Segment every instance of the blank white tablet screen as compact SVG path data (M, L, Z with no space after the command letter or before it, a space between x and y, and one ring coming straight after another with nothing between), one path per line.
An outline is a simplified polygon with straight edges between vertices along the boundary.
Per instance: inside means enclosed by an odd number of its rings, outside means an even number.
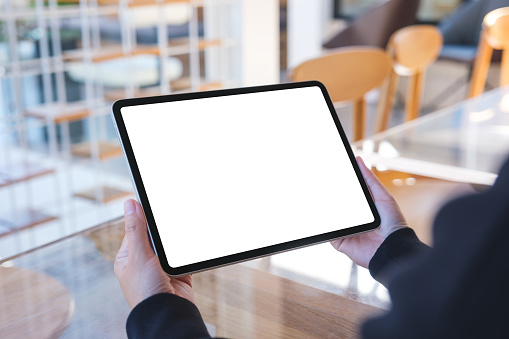
M373 222L374 218L349 159L319 86L299 88L125 107L121 111L130 141L168 262L174 268L207 260Z

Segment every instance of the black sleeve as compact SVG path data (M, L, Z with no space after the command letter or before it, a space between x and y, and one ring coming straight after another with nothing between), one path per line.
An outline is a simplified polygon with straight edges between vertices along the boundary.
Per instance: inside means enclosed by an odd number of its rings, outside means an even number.
M369 263L369 270L371 275L378 281L387 287L392 276L404 263L406 261L410 260L414 257L429 250L429 247L419 240L413 229L409 228L403 228L394 232L387 237L377 250Z
M192 302L173 294L165 293L161 293L150 297L138 304L131 312L127 320L126 328L128 338L140 338L147 339L154 338L181 339L210 338L204 322L198 309Z
M509 275L509 162L507 162L493 187L484 192L461 197L446 204L440 211L435 219L433 231L433 248L405 263L390 279L388 288L392 302L390 310L378 317L369 320L362 325L362 335L364 339L433 338L509 338L509 327L507 321L509 314L509 291L508 287Z

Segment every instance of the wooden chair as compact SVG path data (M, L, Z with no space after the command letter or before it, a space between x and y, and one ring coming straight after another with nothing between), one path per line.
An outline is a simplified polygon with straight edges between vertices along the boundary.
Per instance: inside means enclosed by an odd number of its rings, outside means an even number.
M465 69L466 73L456 76L450 78L447 86L440 90L439 93L428 101L427 106L433 110L443 105L457 94L460 94L459 98L463 98L463 93L457 93L468 89L470 78L471 78L481 31L476 28L481 27L483 19L488 13L498 8L507 6L507 0L479 0L475 1L462 1L454 11L442 20L437 25L443 36L444 44L437 61L445 61ZM501 54L499 50L493 53L492 61L500 62Z
M405 108L405 121L409 121L418 117L421 100L424 74L425 70L436 60L440 52L443 42L442 36L440 32L435 26L427 25L416 25L403 28L395 32L388 43L387 52L393 61L393 70L390 78L384 87L379 104L375 132L377 133L387 129L391 113L398 80L402 76L410 76Z
M509 7L503 7L490 12L484 18L482 25L482 30L476 57L468 95L469 98L481 94L484 90L485 84L494 48L502 51L502 56L500 82L500 86L509 85Z
M390 73L391 65L390 59L382 49L371 47L356 47L345 47L336 49L329 54L310 60L304 62L293 69L288 77L294 81L319 80L327 87L333 103L348 101L353 102L354 123L353 134L353 142L363 138L365 133L365 104L364 95L371 90L382 85L383 82Z

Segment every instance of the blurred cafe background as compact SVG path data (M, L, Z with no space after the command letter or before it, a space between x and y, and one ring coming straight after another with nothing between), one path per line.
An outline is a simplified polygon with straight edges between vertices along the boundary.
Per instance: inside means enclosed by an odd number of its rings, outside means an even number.
M437 210L449 197L465 192L482 190L491 185L509 148L509 90L509 53L504 51L509 45L509 2L501 0L83 0L0 0L0 268L20 267L52 277L69 295L74 311L64 308L61 322L48 330L48 337L123 337L121 333L98 326L94 331L87 327L80 300L87 298L78 287L88 279L83 275L80 282L68 283L74 265L96 267L79 252L83 241L93 247L112 275L111 262L123 233L94 233L97 226L121 220L124 199L134 197L130 178L110 117L112 102L124 98L220 89L315 79L325 82L355 152L361 155L395 196L411 226L426 243L431 244L431 223ZM329 243L250 262L244 265L378 307L387 308L391 302L384 288L344 256L339 256ZM20 331L0 306L0 337L7 338ZM80 257L60 270L48 268L46 262L67 257ZM68 244L85 234L86 239L57 251L59 244ZM9 279L0 271L0 289L15 288L2 286ZM124 317L115 324L120 328L126 322ZM101 276L101 270L87 276ZM44 331L32 337L44 337Z

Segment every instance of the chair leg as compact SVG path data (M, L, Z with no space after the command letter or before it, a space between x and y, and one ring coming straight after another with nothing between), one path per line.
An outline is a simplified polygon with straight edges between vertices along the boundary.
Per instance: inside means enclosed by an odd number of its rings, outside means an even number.
M422 92L423 72L419 72L410 77L409 82L408 95L407 100L405 106L405 121L409 121L414 119L418 117L419 115L420 102Z
M500 86L502 86L509 85L509 48L505 48L502 52L501 72L500 81Z
M353 142L360 140L364 137L365 115L365 102L364 98L360 98L354 102L353 109Z
M386 81L381 91L379 101L377 107L376 119L375 124L375 133L381 132L387 129L388 127L391 116L398 80L398 76L393 70L390 78Z
M493 49L488 43L484 32L482 32L480 37L478 50L474 64L473 73L471 78L468 96L470 98L478 95L482 93L484 89L493 51Z

